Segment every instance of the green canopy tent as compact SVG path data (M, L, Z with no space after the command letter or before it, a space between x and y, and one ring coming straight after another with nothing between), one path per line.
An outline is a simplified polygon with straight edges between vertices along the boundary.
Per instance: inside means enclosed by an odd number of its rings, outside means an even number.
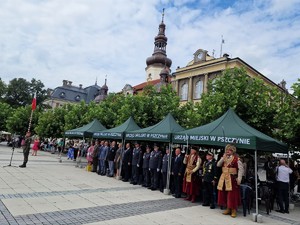
M122 139L122 141L124 137L124 133L127 131L139 130L140 128L136 123L131 115L123 124L122 124L118 126L111 129L106 130L102 130L94 132L93 137L93 138L97 138L114 139Z
M179 125L175 120L173 116L172 116L170 112L163 120L156 124L152 126L146 128L133 131L131 131L125 132L125 139L128 140L138 140L149 141L166 142L170 143L172 138L172 134L176 132L182 131L185 129Z
M99 131L98 131L93 134L93 138L113 139L121 139L122 141L123 146L124 146L125 138L124 140L124 135L126 131L130 131L137 130L141 129L136 123L131 115L124 123L118 126L107 130ZM121 160L120 167L120 173L121 175L122 166L122 162ZM121 154L122 156L123 154L123 148ZM122 177L118 177L119 180Z
M171 146L172 134L176 132L182 131L185 129L179 125L174 118L170 112L163 120L156 124L152 126L142 129L135 131L126 132L125 140L138 140L151 141L164 142L168 142L169 144L169 148L171 151ZM172 150L169 156L168 164L167 183L166 188L164 191L165 194L169 194L170 190L169 191L170 177L171 162L172 156Z
M191 144L199 144L217 146L223 146L228 143L234 143L239 148L256 150L270 152L276 152L287 153L288 149L287 145L273 138L266 135L250 126L237 116L237 114L230 108L225 114L216 120L208 124L181 132L173 133L173 143L186 143L187 140Z
M237 116L235 112L230 108L225 114L216 120L208 124L182 132L178 132L173 135L172 139L174 143L186 143L187 141L192 144L199 144L215 146L224 146L229 143L234 143L239 148L254 150L255 156L255 174L256 208L255 220L257 221L258 209L258 201L257 168L257 151L277 152L288 153L288 146L281 142L266 135L250 126Z
M65 132L65 137L79 137L81 138L92 137L94 132L100 131L102 130L106 130L106 128L96 119L93 120L93 121L81 127L74 129L66 131Z

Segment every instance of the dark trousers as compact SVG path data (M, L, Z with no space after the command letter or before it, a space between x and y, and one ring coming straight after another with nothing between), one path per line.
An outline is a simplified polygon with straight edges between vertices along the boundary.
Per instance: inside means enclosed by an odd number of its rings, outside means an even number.
M138 165L132 165L132 175L131 182L134 183L138 183L139 179L139 167L136 166Z
M214 196L214 187L212 183L213 182L209 182L205 181L202 183L203 191L203 204L205 205L209 205L213 206L215 205Z
M278 200L279 206L281 211L288 211L289 209L289 184L287 183L278 181L277 183L278 191Z
M124 179L124 180L128 181L130 177L131 173L131 166L127 164L129 163L123 163L122 166L122 176Z
M76 160L77 159L77 155L79 150L78 148L74 148L74 160Z
M151 176L151 186L153 189L157 189L159 184L159 172L157 172L157 169L152 169L150 170Z
M23 154L24 158L23 165L25 165L25 167L28 161L29 151L30 150L23 150Z
M182 189L183 177L178 175L174 175L174 191L175 197L181 197Z
M162 180L161 185L162 183L161 187L161 191L162 190L166 189L167 183L167 172L162 172L162 178L161 182Z
M147 187L150 187L151 183L151 177L150 172L148 168L143 168L143 185Z
M93 158L93 163L92 161L93 167L92 172L97 172L98 162L98 158Z

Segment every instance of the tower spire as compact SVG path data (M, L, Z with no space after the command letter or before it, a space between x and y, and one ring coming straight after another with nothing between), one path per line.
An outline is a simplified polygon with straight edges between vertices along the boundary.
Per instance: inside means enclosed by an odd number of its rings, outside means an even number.
M96 78L95 85L97 85L97 76Z
M162 13L162 19L161 23L164 23L164 14L165 8L163 8Z

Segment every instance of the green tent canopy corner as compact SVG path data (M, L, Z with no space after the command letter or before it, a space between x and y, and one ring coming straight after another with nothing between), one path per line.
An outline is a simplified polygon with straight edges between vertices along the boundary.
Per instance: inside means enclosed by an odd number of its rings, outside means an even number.
M93 138L97 138L114 139L123 139L124 135L124 132L128 131L139 130L140 128L136 123L131 115L123 124L122 124L118 126L111 129L100 131L94 132L93 137Z
M125 139L128 140L136 140L151 141L166 142L170 142L172 137L172 134L176 132L182 131L185 129L179 125L171 114L170 112L163 120L156 124L152 126L142 129L133 131L125 132Z
M216 120L208 124L181 132L173 133L173 143L180 143L199 144L217 146L224 146L228 143L234 143L239 148L256 150L270 152L275 152L288 153L288 146L285 144L273 138L268 136L257 130L247 124L241 119L238 116L231 108L225 114Z
M66 131L65 132L65 136L68 137L82 137L80 138L92 137L94 132L102 130L106 130L106 128L96 119L95 119L91 122L90 123L78 128Z

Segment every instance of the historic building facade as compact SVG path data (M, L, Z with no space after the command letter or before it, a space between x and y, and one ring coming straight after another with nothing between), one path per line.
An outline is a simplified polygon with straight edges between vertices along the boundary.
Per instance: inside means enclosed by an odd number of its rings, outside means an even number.
M97 81L94 85L89 86L85 88L84 89L82 85L76 86L72 85L72 81L63 80L63 85L55 88L56 89L50 90L49 91L48 96L49 96L44 102L44 104L48 105L52 108L60 107L61 106L68 103L74 104L79 103L83 101L88 104L89 103L93 101L97 103L101 102L103 100L107 97L108 91L108 87L106 83L106 78L105 80L105 84L101 87L97 85Z
M162 20L159 26L158 33L156 37L155 35L154 42L154 50L152 55L146 59L146 67L145 69L146 73L146 77L145 82L132 86L130 84L126 84L122 90L125 95L132 94L137 94L142 93L145 86L150 85L154 85L159 91L161 86L168 84L171 80L171 72L170 68L172 64L172 60L167 57L166 48L168 39L165 34L166 28L164 21L164 11L162 14Z
M219 58L215 58L209 55L206 50L198 49L193 56L193 60L187 64L187 66L180 68L178 67L172 77L172 84L174 89L178 94L180 98L181 102L193 101L196 102L200 101L202 93L207 93L207 85L209 80L212 80L221 75L224 70L235 67L239 68L243 67L246 71L249 76L259 78L263 80L266 84L278 87L281 91L287 92L284 80L278 85L265 76L238 57L234 58L229 58L229 55L225 54Z

